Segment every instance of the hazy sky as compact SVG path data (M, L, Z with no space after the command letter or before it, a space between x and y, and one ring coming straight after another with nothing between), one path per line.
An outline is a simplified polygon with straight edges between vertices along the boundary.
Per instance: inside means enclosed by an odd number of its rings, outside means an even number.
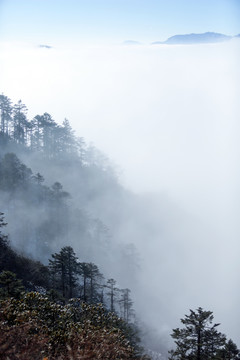
M1 38L5 40L29 40L39 42L53 43L63 40L76 40L80 42L100 42L104 41L119 42L129 39L146 42L160 40L164 40L168 37L178 33L201 32L212 31L235 35L240 32L239 26L240 4L239 0L203 0L199 1L189 0L104 0L20 0L0 0L1 23L0 28Z

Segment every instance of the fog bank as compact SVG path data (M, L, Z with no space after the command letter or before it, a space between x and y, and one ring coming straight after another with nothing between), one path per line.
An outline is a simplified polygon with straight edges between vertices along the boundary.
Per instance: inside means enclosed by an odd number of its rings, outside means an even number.
M135 288L135 307L142 312L144 318L167 338L173 326L177 328L179 319L191 308L201 307L214 311L215 320L222 323L221 331L240 345L239 334L239 305L240 295L239 282L240 264L237 258L239 251L239 199L239 117L240 73L239 69L240 41L236 40L224 44L182 45L89 47L72 44L57 44L51 50L27 44L1 44L0 66L4 69L1 81L2 91L16 102L19 96L31 109L29 117L48 111L58 123L67 117L78 134L91 141L117 163L121 182L140 197L142 206L135 209L136 219L132 218L121 227L115 229L115 236L120 241L132 242L137 247L141 261L139 273L139 281ZM126 214L132 214L132 210L126 209Z

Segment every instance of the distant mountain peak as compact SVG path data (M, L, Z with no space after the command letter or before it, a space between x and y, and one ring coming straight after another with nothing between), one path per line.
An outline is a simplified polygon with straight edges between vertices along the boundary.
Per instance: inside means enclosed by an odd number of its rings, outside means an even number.
M54 48L52 46L45 44L41 44L40 43L39 48L44 48L49 49Z
M157 41L151 44L191 44L212 43L216 43L230 40L233 37L224 34L212 32L206 32L198 34L194 33L181 35L175 35L171 37L169 37L166 41L162 42Z
M127 40L122 43L125 45L141 45L141 42L133 40Z

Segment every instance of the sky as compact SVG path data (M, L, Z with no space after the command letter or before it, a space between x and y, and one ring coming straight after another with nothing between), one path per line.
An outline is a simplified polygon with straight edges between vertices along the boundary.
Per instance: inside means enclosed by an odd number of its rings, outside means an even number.
M174 319L178 319L191 307L199 306L197 294L202 294L201 305L216 312L216 320L223 323L223 331L239 343L239 325L238 321L240 294L236 285L239 281L239 210L240 196L239 148L240 40L235 39L221 44L181 45L150 45L152 41L163 40L175 34L196 33L211 31L232 35L240 34L240 1L224 0L179 1L105 0L98 1L0 0L0 90L15 103L20 97L29 109L29 118L48 111L59 124L67 117L78 135L93 143L115 162L122 183L128 188L140 194L153 194L154 199L166 197L179 211L170 211L159 203L149 210L159 224L166 218L164 238L167 244L165 248L159 241L159 232L152 238L136 244L143 257L143 280L152 300L152 309L157 309L163 293L170 294L166 306ZM185 291L181 291L181 282L170 288L176 277L176 270L171 263L176 261ZM159 274L159 293L148 280L153 272ZM162 320L154 310L146 315L157 326ZM197 251L203 258L204 282L198 271L199 258ZM135 40L141 42L142 46L123 46L124 40ZM176 252L172 253L172 248L177 248L183 257L183 262ZM197 281L188 288L193 273ZM162 251L165 256L160 264L158 253ZM52 49L40 48L40 44L52 45ZM170 280L165 281L166 270Z
M2 39L7 40L33 41L53 44L60 41L97 42L120 42L128 39L143 42L162 41L173 35L194 32L202 32L211 31L235 35L240 32L239 27L240 4L238 0L203 0L199 1L187 0L180 1L176 0L165 1L159 0L90 0L86 1L78 0L0 0L0 35Z

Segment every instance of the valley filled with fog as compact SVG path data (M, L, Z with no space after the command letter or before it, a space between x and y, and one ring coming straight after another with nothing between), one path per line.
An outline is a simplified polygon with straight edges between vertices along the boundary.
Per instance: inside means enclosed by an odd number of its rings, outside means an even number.
M28 118L47 111L58 124L67 118L78 136L93 144L109 158L117 175L120 188L116 187L104 189L104 196L100 195L88 201L78 192L79 180L74 173L51 168L43 175L48 182L59 180L77 207L83 207L91 216L99 218L109 229L114 246L124 246L124 255L111 263L111 272L118 281L131 288L135 308L142 318L160 337L167 348L171 347L170 330L179 325L179 319L191 309L200 307L213 311L216 321L221 323L221 329L239 345L239 305L240 295L239 278L240 194L239 147L240 39L234 39L226 43L194 45L97 45L77 44L73 42L51 44L52 48L39 47L38 44L1 43L0 67L4 69L1 81L1 90L15 102L20 98L29 108ZM41 163L30 159L27 165L35 171L41 171ZM136 259L132 269L127 261L124 267L124 256ZM104 268L104 260L94 254L91 260L96 261ZM98 178L92 187L97 188ZM130 271L135 273L128 277Z

